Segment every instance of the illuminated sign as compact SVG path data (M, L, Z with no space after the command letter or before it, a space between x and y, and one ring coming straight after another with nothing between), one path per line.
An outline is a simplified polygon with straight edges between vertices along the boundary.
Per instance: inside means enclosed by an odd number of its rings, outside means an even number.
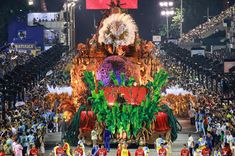
M13 48L17 51L22 53L33 52L31 51L36 50L36 48L35 44L14 44L15 47Z
M18 49L35 49L35 45L33 44L15 44L15 48Z

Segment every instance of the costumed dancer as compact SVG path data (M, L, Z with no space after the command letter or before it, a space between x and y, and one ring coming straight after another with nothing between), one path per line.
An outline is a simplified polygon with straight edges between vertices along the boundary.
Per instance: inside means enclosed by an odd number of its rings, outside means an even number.
M139 147L135 152L135 156L145 156L144 150L143 150L141 146L139 146Z
M74 151L74 156L83 156L84 152L83 154L83 149L81 145L78 145Z
M169 143L167 142L164 143L164 148L165 148L167 152L166 156L170 156L171 151L170 150Z
M119 143L118 146L116 156L121 156L122 146L123 145Z
M98 137L98 133L96 129L96 128L92 130L91 133L91 139L94 147L97 143Z
M121 155L122 156L131 156L130 152L127 148L127 144L123 144Z
M54 156L58 156L65 155L64 148L60 145L62 144L57 144L57 146L55 146L53 151L54 155Z
M214 155L212 156L222 156L222 154L218 145L216 148L215 146Z
M63 148L64 150L68 156L72 156L70 152L71 150L70 146L64 139L63 142Z
M104 142L104 146L107 150L109 153L110 149L110 145L111 133L106 127L103 135Z
M202 136L201 134L198 140L198 146L199 144L198 150L201 151L205 148L206 148L206 141Z
M207 147L202 150L202 156L210 156L212 152L211 151L208 145L205 146Z
M159 138L156 139L155 144L155 148L157 152L157 156L160 148L161 148L161 144L164 144L165 142L165 140L161 137L163 136L159 135Z
M98 156L98 154L99 146L97 145L93 145L92 151L91 152L92 156Z
M101 147L98 151L98 156L107 156L107 151L102 144Z
M83 151L83 156L86 156L85 151L84 139L85 138L81 139L78 141L78 145L80 145L82 147Z
M58 126L59 117L57 113L56 114L53 118L55 130L57 133L59 130L59 124Z
M158 152L158 156L167 156L167 151L165 147L163 146L165 146L163 142L161 145L161 147Z
M29 155L32 156L38 156L38 152L39 154L38 150L35 145L32 145L32 147L29 152Z
M200 156L201 156L202 150L207 147L205 146L206 144L206 140L201 136L203 135L200 135L196 145L194 153L196 153L193 155Z
M150 151L150 149L145 145L143 148L144 152L144 156L148 156L148 155Z
M190 151L187 149L187 145L185 143L184 146L182 150L181 151L181 156L189 156L190 155Z
M197 110L195 114L195 123L196 133L199 132L199 111Z

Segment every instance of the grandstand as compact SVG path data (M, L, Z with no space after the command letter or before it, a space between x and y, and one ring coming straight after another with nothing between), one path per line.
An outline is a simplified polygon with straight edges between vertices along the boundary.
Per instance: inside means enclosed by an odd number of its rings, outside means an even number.
M187 33L183 35L180 39L180 42L185 43L190 42L194 42L194 40L199 39L201 39L206 38L210 36L216 32L225 30L226 29L226 25L224 25L224 21L227 19L229 19L233 18L235 11L235 7L234 5L230 7L227 10L223 11L218 15L214 17L202 24L201 24Z

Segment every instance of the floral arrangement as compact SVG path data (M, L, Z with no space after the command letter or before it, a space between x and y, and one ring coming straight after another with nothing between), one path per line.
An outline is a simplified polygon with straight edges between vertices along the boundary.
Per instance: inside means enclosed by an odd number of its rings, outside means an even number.
M114 47L123 46L127 45L134 44L135 40L135 36L138 31L138 29L135 22L131 16L127 14L123 13L122 14L118 13L119 14L113 14L108 17L103 21L103 25L99 31L99 34L98 41L101 45L103 43L107 45L113 45Z

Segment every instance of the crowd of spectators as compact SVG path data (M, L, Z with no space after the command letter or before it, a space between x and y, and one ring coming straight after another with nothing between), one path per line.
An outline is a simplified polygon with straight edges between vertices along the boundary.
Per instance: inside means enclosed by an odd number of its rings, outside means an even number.
M60 127L58 123L61 123L63 117L56 113L56 109L52 109L45 102L44 96L48 93L47 85L56 86L66 86L70 84L69 63L75 54L72 52L67 52L69 53L64 53L61 59L46 75L44 79L37 83L37 85L31 90L26 91L24 102L24 104L13 109L8 107L6 102L6 121L0 120L1 124L0 129L0 152L3 152L7 155L13 155L22 156L16 154L31 155L36 155L40 154L45 155L44 138L44 134L52 132L56 132L60 131ZM33 154L29 152L35 152L38 154ZM0 114L2 117L2 111Z
M41 102L44 102L44 98L47 93L48 93L48 89L47 86L56 87L61 87L70 86L70 70L72 58L75 56L75 53L73 52L69 53L64 53L62 58L52 70L48 71L48 72L43 80L40 81L38 85L31 90L27 92L27 98L32 99L38 98Z
M235 108L234 101L230 101L227 103L221 102L222 93L218 92L212 91L205 86L201 84L192 72L185 73L183 65L176 59L172 57L168 57L167 55L162 57L162 61L166 69L169 73L172 79L169 85L175 86L176 85L185 89L192 92L197 98L197 103L189 103L189 115L192 120L192 124L194 124L196 128L196 132L200 134L200 138L192 138L190 134L190 139L188 145L192 152L199 153L201 152L204 146L208 146L211 152L223 152L223 150L227 150L231 149L235 156Z
M28 59L29 60L35 56L33 53L28 52L24 53L25 52L19 52L14 50L10 50L7 52L3 52L5 51L0 52L0 78L2 78L5 74L6 73L12 71L17 65L21 65L25 63Z
M213 53L209 53L208 52L207 57L220 62L221 63L223 63L224 59L231 54L224 48L221 49L218 49L213 51Z
M5 155L13 155L13 154L17 156L26 155L33 155L32 152L40 153L43 155L45 154L44 137L47 121L45 120L47 119L42 116L42 112L44 112L43 107L39 105L35 106L32 102L28 102L23 106L16 108L18 109L12 110L8 110L6 116L6 120L3 124L1 121L0 132L0 152L4 151Z
M209 31L213 30L216 31L215 27L221 24L225 19L233 16L234 15L235 7L235 6L231 6L231 7L224 11L223 11L218 15L210 19L204 23L196 27L188 32L189 33L184 34L180 40L182 41L180 42L189 42L195 39L199 39L202 38L203 35Z

